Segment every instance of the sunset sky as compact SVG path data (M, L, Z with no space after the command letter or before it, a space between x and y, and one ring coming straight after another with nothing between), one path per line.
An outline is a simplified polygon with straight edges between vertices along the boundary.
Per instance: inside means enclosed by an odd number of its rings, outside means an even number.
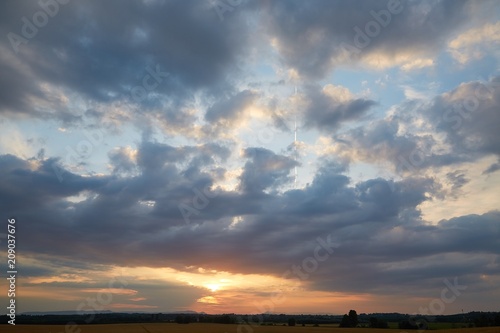
M7 270L7 218L16 218L17 262L17 311L135 311L158 312L190 310L211 313L303 313L390 312L447 314L476 310L500 310L500 1L357 1L248 0L26 1L0 1L0 237L2 278ZM4 278L0 299L3 314L8 300Z

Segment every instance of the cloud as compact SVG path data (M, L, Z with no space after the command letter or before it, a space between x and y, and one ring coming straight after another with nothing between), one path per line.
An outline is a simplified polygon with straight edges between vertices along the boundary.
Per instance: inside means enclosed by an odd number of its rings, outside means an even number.
M245 165L242 173L240 177L240 188L242 191L251 193L260 192L270 187L275 188L285 184L290 181L289 174L290 170L298 163L288 157L274 154L273 152L262 148L247 148L244 152L244 156L250 159Z
M343 174L346 170L345 166L325 161L317 171L312 183L303 189L276 192L286 181L294 161L261 148L246 149L245 155L249 159L240 178L240 191L221 191L208 197L208 202L188 225L184 223L178 208L178 202L192 203L195 188L202 189L214 183L211 174L197 169L195 161L205 153L206 148L175 147L143 142L138 148L137 159L141 174L119 177L80 177L72 175L62 184L48 171L48 161L30 167L29 162L7 155L0 158L1 169L4 173L0 194L3 207L23 223L19 230L24 236L22 251L28 256L44 255L83 258L94 263L132 266L171 267L183 270L187 267L198 267L245 274L268 274L279 276L294 263L300 264L314 249L316 238L330 234L337 247L330 263L324 266L306 282L311 288L319 290L365 292L396 290L406 285L424 286L438 276L470 276L468 282L481 285L471 277L476 273L498 274L499 267L484 268L484 259L475 259L478 251L489 257L496 255L500 216L498 212L460 217L430 225L423 221L418 207L441 190L431 178L409 178L396 182L378 178L356 183ZM416 258L431 261L418 269L405 263ZM83 201L71 202L64 199L80 193L87 193ZM47 243L52 233L64 233L65 237L59 241ZM141 208L140 200L152 200L157 204L152 208ZM436 268L441 258L447 258L446 270ZM241 222L230 228L233 218L241 215ZM482 242L467 245L471 235ZM463 260L470 260L469 272L464 271ZM460 182L460 174L453 178ZM132 285L126 288L138 290ZM16 186L16 195L11 189ZM462 254L454 258L453 253Z
M210 122L227 122L228 125L232 125L234 121L241 117L241 112L242 114L249 105L254 101L256 97L255 93L254 93L249 90L244 90L226 100L223 100L218 102L206 111L205 119Z
M500 155L500 136L496 130L500 124L500 118L497 111L500 105L500 77L492 77L489 82L471 82L463 83L455 89L436 97L430 107L424 111L430 122L435 124L436 131L446 135L446 141L456 154L470 154L483 156L489 154Z
M498 162L490 165L483 173L484 174L489 174L497 171L500 170L500 163Z
M487 23L480 27L474 27L462 33L448 43L449 51L455 60L462 64L462 65L473 59L480 59L489 53L494 52L496 44L500 43L500 22L495 23Z
M447 173L446 176L448 180L451 184L452 186L451 190L455 193L470 181L470 179L467 179L464 170L455 170L457 171Z
M500 119L497 111L500 105L499 77L494 77L487 83L471 82L463 83L451 91L435 96L428 101L407 101L397 106L383 119L376 120L363 127L358 127L337 135L332 135L327 152L336 154L347 161L362 161L384 163L390 162L398 173L412 173L434 167L441 167L469 161L476 161L491 154L499 156L500 140L497 129Z
M416 59L401 66L402 71L408 71L429 67L434 65L434 60L430 58L421 59Z
M103 3L93 1L88 3L70 3L59 8L59 12L27 43L19 46L19 53L15 53L7 39L3 39L0 45L3 51L0 60L0 66L5 74L0 81L4 97L0 99L0 113L22 113L37 117L47 117L62 119L71 105L55 98L46 88L60 90L68 99L70 94L94 101L94 103L108 105L115 101L121 101L131 105L139 104L143 112L158 106L159 101L167 101L175 109L190 102L194 93L200 91L216 95L231 90L231 85L224 78L237 68L240 56L246 51L250 34L246 30L246 25L236 21L228 21L223 26L207 4L194 1L185 1L181 3L159 2L125 4L114 1ZM24 4L14 2L3 5L0 30L5 37L10 32L21 35L23 23L20 19L41 10L37 2ZM136 87L145 88L144 98L134 98L132 91ZM166 108L164 121L172 121L172 111ZM35 100L44 102L43 109L36 105Z
M403 66L406 70L428 64L428 59L440 49L453 31L467 22L467 1L448 2L437 2L431 1L419 2L401 1L392 15L388 10L388 1L365 1L353 3L346 3L335 1L315 1L307 3L293 1L285 3L268 3L266 10L268 14L266 24L269 28L268 33L271 43L279 53L286 65L295 70L302 76L309 78L322 78L339 65L353 63L366 63L369 67L382 68ZM384 18L381 14L384 10L388 13ZM373 29L369 33L367 29Z
M304 124L307 127L311 127L316 128L322 131L329 132L335 131L342 123L355 120L365 115L369 108L376 104L374 101L355 97L347 88L340 86L336 86L329 84L322 88L315 86L306 87L304 94L301 98L300 104L303 110Z
M116 173L122 171L129 172L133 170L136 164L137 152L130 147L121 147L116 149L115 149L108 154L110 160L113 166L113 172Z

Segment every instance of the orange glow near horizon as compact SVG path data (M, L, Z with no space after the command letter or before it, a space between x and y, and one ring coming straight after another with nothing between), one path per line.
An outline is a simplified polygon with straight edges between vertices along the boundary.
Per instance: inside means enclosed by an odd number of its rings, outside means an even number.
M297 280L288 280L269 275L249 274L235 274L228 272L203 269L190 266L189 271L180 271L172 268L130 267L121 267L113 266L108 270L95 272L95 275L89 274L83 279L76 279L79 288L66 287L67 278L46 276L30 279L26 282L30 284L22 287L24 297L41 300L53 297L74 307L89 298L96 298L100 293L103 299L109 298L113 300L103 305L102 310L125 311L158 309L154 311L172 311L189 310L211 314L224 313L257 314L266 312L277 313L290 313L341 314L352 308L360 312L381 311L392 311L412 303L423 304L427 301L407 298L396 302L388 296L384 297L371 294L352 294L343 292L309 291L306 280L297 285ZM190 301L183 305L163 308L157 298L155 303L151 295L143 291L136 284L152 285L178 285L182 297L190 297ZM109 281L122 280L124 285L115 282L112 286ZM90 285L110 286L98 288Z
M304 290L279 293L273 293L271 290L266 297L249 292L245 292L241 291L223 291L207 295L197 300L191 309L198 312L215 313L227 313L258 314L266 312L279 313L324 313L337 314L345 312L345 307L358 308L360 304L369 304L376 305L378 301L371 295L366 294L352 295L344 293L335 293L329 292ZM267 290L263 290L263 293L269 292Z

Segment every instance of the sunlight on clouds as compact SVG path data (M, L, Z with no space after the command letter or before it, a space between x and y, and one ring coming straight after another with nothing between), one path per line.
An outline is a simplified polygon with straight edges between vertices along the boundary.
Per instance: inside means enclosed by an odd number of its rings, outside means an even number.
M402 88L404 92L405 97L408 99L419 99L426 100L424 99L432 98L432 95L427 93L424 91L420 91L413 87L407 85L403 85Z
M412 61L408 62L401 66L402 71L409 71L433 66L434 64L434 60L430 58L419 58Z
M208 283L210 284L206 284L205 287L209 289L209 290L213 292L218 291L221 287L221 285L220 284L212 283Z
M333 292L293 289L295 290L282 290L274 288L264 288L258 293L241 290L237 292L225 291L214 296L208 295L198 299L197 304L193 306L196 311L214 312L215 311L219 313L230 312L256 314L267 312L276 313L296 313L297 309L297 304L301 304L301 310L304 313L340 313L344 311L344 307L352 307L359 306L359 302L374 302L377 300L370 295L364 294Z
M148 300L144 297L135 297L137 298L133 298L127 299L130 301L138 302Z
M90 277L86 276L83 276L79 274L60 274L56 276L41 277L37 277L29 278L29 282L33 284L54 283L62 283L67 282L78 283L89 282L93 281Z
M54 300L63 301L80 302L84 297L78 293L75 289L70 287L66 288L62 287L55 288L51 288L36 286L22 285L22 292L23 298L33 298Z
M449 47L456 49L467 47L472 45L477 44L488 42L500 42L500 21L494 24L488 23L481 27L477 28L473 28L461 34L453 40L449 42Z
M74 204L96 197L96 195L89 191L83 191L78 194L79 195L70 196L66 197L66 200Z
M205 296L197 300L198 303L217 304L219 303L215 297L211 296Z
M234 216L230 225L229 224L229 229L234 229L239 223L243 222L243 217L241 216L235 216L235 218Z
M36 105L36 109L41 115L56 117L58 113L63 115L69 122L76 120L80 116L81 110L72 108L72 96L64 89L58 86L44 82L39 84L38 88L41 90L41 94L37 95L32 95L28 98L31 105Z
M337 149L336 144L330 136L319 136L319 137L316 141L312 147L315 153L319 156L326 156L330 155L335 154L337 153Z
M481 214L498 209L498 189L500 186L500 173L498 172L487 175L482 174L487 167L496 161L496 157L485 157L477 163L471 164L466 163L458 166L449 167L445 167L431 175L440 180L446 179L446 174L463 168L465 175L470 181L456 192L456 197L453 196L452 185L442 181L444 188L449 194L442 200L435 198L431 201L425 201L418 207L422 210L423 218L431 222L436 223L442 219L448 219L470 214Z
M300 74L299 73L296 69L292 68L287 71L287 73L288 79L293 82L297 82L301 80Z
M158 308L158 306L150 305L133 304L127 303L111 303L108 307L112 309L122 310L123 309L153 309Z
M145 206L149 208L153 208L156 204L156 201L150 200L145 201L141 200L140 199L139 204L140 204Z
M333 99L341 103L346 103L350 101L356 97L345 87L341 86L336 86L332 84L327 84L322 89L325 94L329 96Z
M433 58L421 57L421 52L414 50L406 50L406 51L394 54L388 54L384 51L374 52L370 53L363 57L363 62L369 67L381 70L399 66L402 71L407 72L414 70L433 66L435 64Z
M85 289L81 289L81 292L90 293L97 293L95 294L102 293L106 293L122 295L133 295L137 294L137 290L130 289L114 288L89 288Z
M195 271L180 271L172 268L130 267L115 268L110 273L120 270L120 273L135 280L162 280L172 282L178 282L187 285L205 289L211 291L229 290L256 289L264 287L281 285L290 287L294 285L294 282L272 276L253 274L234 274L229 272L210 270L200 268Z
M9 126L2 126L2 131L0 139L0 150L4 154L10 154L27 158L35 155L36 151L33 147L29 145L27 139L20 129L14 124L9 124Z
M243 168L239 167L235 169L229 169L224 173L224 177L220 179L214 179L214 183L212 187L212 189L216 189L218 188L224 191L236 191L239 183L239 178L243 172Z
M473 28L464 32L448 43L449 51L454 58L461 64L464 64L473 59L481 59L492 47L500 42L500 21L494 24L488 23L478 28Z

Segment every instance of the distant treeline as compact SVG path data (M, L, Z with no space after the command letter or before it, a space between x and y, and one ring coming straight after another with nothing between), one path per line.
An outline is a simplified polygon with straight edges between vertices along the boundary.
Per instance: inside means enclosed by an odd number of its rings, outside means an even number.
M288 324L292 321L298 325L346 324L346 316L338 315L305 315L271 314L251 315L227 314L213 315L193 312L189 313L103 313L71 314L29 315L17 315L16 324L39 324L64 325L69 323L80 325L93 324L138 323L170 322L182 324L197 322L212 323L235 324L245 322L263 324L271 323L280 324ZM415 316L397 313L386 313L358 314L355 325L359 327L377 327L382 328L387 327L388 322L399 323L399 329L426 329L428 323L437 322L455 323L463 327L475 327L500 326L500 312L470 312L465 314L429 316Z
M372 314L370 315L389 322L399 322L398 327L405 330L412 329L427 329L428 323L451 323L456 324L455 327L477 327L500 326L500 312L475 312L477 311L463 314L429 316L413 315L415 316L396 314Z

